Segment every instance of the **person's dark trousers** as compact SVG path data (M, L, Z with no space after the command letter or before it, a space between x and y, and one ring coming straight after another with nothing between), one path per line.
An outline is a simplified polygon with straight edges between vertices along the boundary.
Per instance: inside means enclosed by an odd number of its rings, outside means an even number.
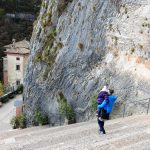
M100 133L101 131L104 135L105 134L104 123L104 121L100 121L98 118L98 122L100 129Z

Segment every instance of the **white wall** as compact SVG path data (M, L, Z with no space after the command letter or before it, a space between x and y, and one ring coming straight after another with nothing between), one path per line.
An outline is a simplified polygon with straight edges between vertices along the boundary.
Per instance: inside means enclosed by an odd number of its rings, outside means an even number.
M20 80L21 84L23 82L23 78L24 64L23 65L24 61L23 63L24 58L23 55L19 55L15 54L16 55L12 54L7 54L8 66L8 83L10 83L10 84L15 86L16 85L16 81L19 80ZM20 65L20 70L16 70L16 65ZM21 60L16 60L17 57L21 58L19 59Z

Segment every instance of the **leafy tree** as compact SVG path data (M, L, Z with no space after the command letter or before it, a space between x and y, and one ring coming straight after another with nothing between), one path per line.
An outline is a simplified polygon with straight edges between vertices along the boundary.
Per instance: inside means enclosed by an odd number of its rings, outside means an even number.
M0 1L0 6L6 10L6 12L12 13L19 12L35 12L39 11L39 5L40 7L41 0L4 0Z
M1 8L0 9L0 18L5 15L5 9Z
M36 16L36 18L40 9L41 0L0 0L0 80L2 80L3 73L2 72L3 68L2 61L2 57L4 57L5 56L4 51L5 50L3 46L7 45L11 43L12 43L12 39L15 38L17 42L18 41L25 39L30 40L30 39L32 32L32 26L33 22L29 21L12 19L5 18L5 14L8 13L30 13Z
M0 96L4 95L4 88L1 82L0 83Z

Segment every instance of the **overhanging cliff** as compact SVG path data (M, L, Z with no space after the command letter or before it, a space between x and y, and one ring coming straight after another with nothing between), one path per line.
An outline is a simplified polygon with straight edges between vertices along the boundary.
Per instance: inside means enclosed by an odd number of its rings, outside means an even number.
M90 100L95 90L107 83L115 90L115 94L119 96L119 102L150 97L149 91L150 89L150 44L149 40L150 34L150 2L147 0L100 0L66 0L43 0L40 14L37 21L36 21L31 41L31 53L24 81L25 85L24 94L25 109L24 110L27 116L29 125L33 123L35 110L39 107L48 114L56 114L59 112L58 107L58 93L61 92L67 101L73 108L76 114L77 121L83 120L77 112L83 112L84 116L87 116Z

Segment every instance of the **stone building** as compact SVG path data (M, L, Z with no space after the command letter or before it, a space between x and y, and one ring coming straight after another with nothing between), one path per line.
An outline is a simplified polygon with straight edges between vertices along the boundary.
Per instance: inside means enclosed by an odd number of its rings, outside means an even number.
M13 40L13 43L5 46L6 50L5 52L6 56L6 57L3 58L3 70L4 84L5 86L8 85L15 87L16 87L20 84L23 83L23 79L25 68L28 58L30 50L29 49L29 42L25 40L19 42L15 42L15 40Z

